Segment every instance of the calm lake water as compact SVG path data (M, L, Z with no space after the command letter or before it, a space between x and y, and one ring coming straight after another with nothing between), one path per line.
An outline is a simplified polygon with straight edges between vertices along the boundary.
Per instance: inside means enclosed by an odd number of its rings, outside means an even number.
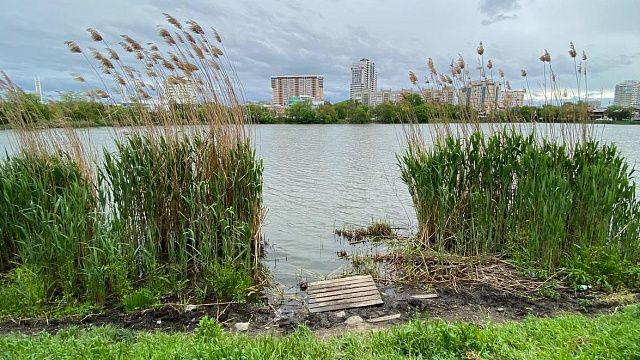
M351 250L350 246L339 241L333 234L335 229L347 226L365 226L373 220L381 219L407 230L415 229L415 214L409 194L400 179L396 155L405 148L404 134L401 126L391 125L265 125L255 127L255 141L258 155L264 160L264 205L268 210L263 232L268 243L265 261L272 270L275 280L286 285L293 285L300 279L314 279L347 269L348 263L337 258L337 252L342 249ZM636 165L640 160L640 125L610 126L597 126L595 135L603 141L616 143L631 165ZM96 146L114 150L114 132L107 127L78 130ZM15 152L15 143L11 131L0 131L0 151ZM429 131L428 127L423 127L425 134ZM556 125L543 125L550 128Z

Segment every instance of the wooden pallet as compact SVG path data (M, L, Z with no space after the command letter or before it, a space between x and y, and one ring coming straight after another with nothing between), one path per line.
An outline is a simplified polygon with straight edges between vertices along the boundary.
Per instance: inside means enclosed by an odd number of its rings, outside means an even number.
M320 281L309 283L307 290L308 298L308 308L311 313L315 313L376 305L383 303L379 292L374 282L372 276L354 276L337 279Z

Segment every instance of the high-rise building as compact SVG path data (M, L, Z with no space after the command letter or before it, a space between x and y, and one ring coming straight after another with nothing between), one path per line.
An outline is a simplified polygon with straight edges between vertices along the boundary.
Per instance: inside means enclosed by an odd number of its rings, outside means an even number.
M164 84L164 94L169 103L182 105L189 104L197 104L197 95L195 85L193 81L182 77L168 77Z
M324 77L320 75L295 75L287 76L284 75L280 76L271 76L272 100L272 105L286 107L289 103L289 99L293 97L308 97L319 102L324 101L324 86L323 81Z
M495 80L482 80L480 81L473 81L469 83L460 90L460 104L479 111L490 112L498 108L499 103L500 83Z
M371 96L368 99L365 95L366 104L370 106L376 106L385 103L398 103L404 100L404 98L409 94L416 92L410 89L392 90L391 89L387 90L380 90L366 94ZM363 100L362 102L364 105L365 103Z
M366 105L370 105L372 100L372 93L377 92L377 73L375 67L375 63L365 58L351 65L350 101L358 101Z
M41 103L44 103L44 99L43 94L41 82L39 78L40 77L35 77L35 93L38 99Z
M525 90L506 90L504 91L500 91L498 97L498 105L497 103L499 109L507 109L515 107L521 107L524 105L525 95L526 94Z
M628 80L616 85L615 89L614 100L614 105L619 105L625 107L636 107L640 106L640 81L634 80Z
M455 90L451 87L445 87L441 89L428 89L422 90L422 94L424 99L426 103L451 104L455 104Z

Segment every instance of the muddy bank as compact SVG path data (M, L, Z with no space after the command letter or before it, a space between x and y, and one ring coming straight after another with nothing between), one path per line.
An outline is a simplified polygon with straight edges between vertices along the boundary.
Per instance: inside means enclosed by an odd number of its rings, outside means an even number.
M408 287L396 287L380 288L384 304L377 306L314 314L308 312L302 301L291 301L283 305L219 304L184 308L168 305L157 308L127 313L112 311L80 317L68 317L53 319L3 319L0 325L0 334L19 332L32 334L43 331L52 333L69 326L87 327L109 325L136 330L167 331L193 331L204 315L217 319L228 331L236 331L236 323L249 323L248 333L272 332L289 333L302 324L322 334L338 334L346 328L345 321L352 317L350 327L366 325L363 328L383 327L425 315L450 321L462 321L480 324L489 322L498 323L510 320L520 320L529 315L546 317L565 312L574 312L586 314L600 314L614 311L621 304L596 293L561 291L556 299L536 298L505 293L488 285L466 284L454 289L444 286L437 287L429 291ZM436 298L418 299L412 296L432 292L439 294ZM369 320L385 316L395 318L369 325ZM637 293L634 300L640 299Z

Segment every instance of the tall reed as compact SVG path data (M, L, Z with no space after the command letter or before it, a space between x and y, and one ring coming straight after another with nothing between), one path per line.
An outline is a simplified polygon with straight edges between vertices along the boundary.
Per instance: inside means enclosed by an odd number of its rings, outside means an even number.
M445 121L430 125L431 142L427 142L418 124L411 124L405 129L409 149L398 158L402 179L409 188L417 214L421 247L426 250L465 256L506 255L533 269L542 270L549 274L562 270L577 282L590 282L603 287L640 285L640 203L635 194L634 172L614 145L601 143L592 138L593 131L586 122L587 112L585 107L570 107L570 112L557 114L560 125L538 128L534 117L532 125L489 122L481 128L480 122L491 118L491 113L481 120L479 111L468 111L466 121L453 125ZM452 91L460 102L471 79L464 69L464 61L461 57L456 65L452 60L450 77L438 73L432 61L428 62L430 91ZM544 103L560 99L559 89L547 50L541 57L545 78ZM478 49L479 61L483 63L484 49L481 44ZM418 86L417 76L410 72L410 80ZM528 87L527 72L523 69L522 74ZM571 44L570 56L574 58L575 47ZM487 81L484 69L480 81ZM583 122L577 126L566 122ZM548 70L552 75L546 80Z
M16 131L21 148L19 155L8 158L0 164L3 219L0 223L0 272L21 268L34 268L51 284L44 300L73 299L98 303L122 301L141 288L149 288L153 294L176 296L243 300L256 279L261 279L262 164L255 154L237 79L223 53L219 33L207 34L196 21L182 22L165 13L173 29L161 27L158 33L165 45L143 45L130 36L122 35L119 44L125 54L119 54L96 29L88 29L92 41L105 47L105 53L91 46L85 50L74 40L65 43L72 54L82 54L101 87L88 89L87 96L97 103L126 103L126 111L117 111L115 121L123 125L135 124L139 127L115 130L116 152L103 151L103 161L93 164L91 154L74 130L38 131L35 127L39 121L28 108L30 99L4 75L0 94L12 105L2 112ZM86 86L89 76L74 75Z

